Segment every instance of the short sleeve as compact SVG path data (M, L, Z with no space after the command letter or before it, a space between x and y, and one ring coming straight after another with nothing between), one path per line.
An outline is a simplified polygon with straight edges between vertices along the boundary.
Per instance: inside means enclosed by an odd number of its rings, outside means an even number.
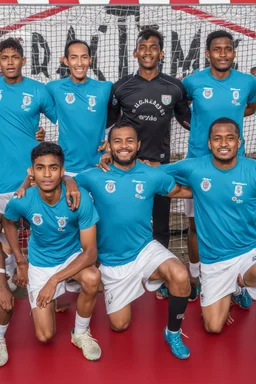
M190 75L186 77L185 77L182 82L183 85L185 89L187 98L190 101L192 101L193 87L192 76L194 75Z
M42 87L42 89L40 89L40 94L41 106L40 104L41 110L40 110L52 123L56 124L57 118L57 114L54 101L50 93L44 84Z
M87 191L83 190L81 190L81 200L80 205L77 212L78 214L78 225L80 230L84 230L89 228L96 224L99 220L99 217L97 212L93 204L92 198L90 196Z
M251 75L251 83L250 92L248 98L248 104L251 104L256 102L256 77L255 77Z
M88 191L90 191L89 184L88 170L86 170L76 175L73 179L75 180L79 187L81 187L87 190Z
M20 219L22 215L20 207L20 203L19 199L15 196L13 196L11 200L8 203L6 207L4 215L6 219L14 221L16 221Z
M173 176L175 180L178 184L186 186L190 186L190 177L192 172L195 167L195 163L196 159L185 159L187 160L182 160L172 164L168 164L160 166L159 168L168 175Z
M174 177L169 175L168 174L161 171L160 169L156 168L155 171L154 179L156 184L156 193L163 196L167 195L168 193L172 191L175 186L176 183Z

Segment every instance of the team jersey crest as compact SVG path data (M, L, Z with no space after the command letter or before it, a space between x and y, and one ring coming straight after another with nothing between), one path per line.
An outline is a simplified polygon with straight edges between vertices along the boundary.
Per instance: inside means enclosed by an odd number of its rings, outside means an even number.
M165 105L169 105L171 103L172 99L172 95L162 95L161 98L162 103Z
M138 194L142 194L144 192L144 188L142 183L137 183L135 189L136 187L136 191Z
M107 184L105 186L106 191L109 193L113 193L117 190L116 189L115 181L111 180L107 180L106 182Z
M29 95L24 95L23 100L23 102L22 100L24 106L26 107L30 105L31 105L32 101L31 96Z
M32 221L35 225L40 226L43 222L42 214L34 213L32 219Z
M203 94L204 98L209 99L213 96L213 89L211 88L204 88Z
M200 183L201 188L204 192L208 192L211 188L212 186L210 181L211 180L207 178L203 178L201 184Z
M66 93L65 101L69 104L73 104L74 103L76 99L74 93Z
M238 197L243 195L243 190L242 185L236 185L235 187L234 194Z
M234 90L233 93L233 98L234 100L238 100L240 96L239 91L238 90Z

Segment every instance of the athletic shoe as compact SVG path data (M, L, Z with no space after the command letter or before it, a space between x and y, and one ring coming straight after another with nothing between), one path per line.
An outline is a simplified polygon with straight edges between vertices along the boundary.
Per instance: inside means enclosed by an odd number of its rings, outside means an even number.
M165 284L164 282L156 292L156 298L160 300L164 299L168 299L169 297L169 292Z
M248 292L246 288L242 288L240 294L235 296L233 293L231 298L232 302L238 305L242 308L244 309L248 309L251 307L252 303L252 299Z
M200 283L198 278L197 277L197 281L196 285L195 285L191 283L190 282L191 287L191 291L190 295L188 299L189 302L193 302L196 301L200 292Z
M178 332L173 333L168 330L167 325L164 330L164 339L169 345L171 349L174 356L180 359L187 359L190 355L190 351L187 346L184 345L181 337L181 333L180 329Z
M0 366L4 366L7 363L8 359L8 355L6 343L5 339L3 338L0 342Z
M86 332L83 334L75 334L73 328L71 335L71 342L76 346L81 349L85 358L89 360L98 360L101 356L101 349L97 342L97 340L93 338L92 337L90 333L90 328L88 328Z

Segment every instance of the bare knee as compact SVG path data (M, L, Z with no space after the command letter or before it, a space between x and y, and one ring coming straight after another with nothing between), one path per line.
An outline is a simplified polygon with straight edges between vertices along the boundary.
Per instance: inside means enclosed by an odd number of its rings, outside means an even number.
M54 331L48 330L36 330L36 336L39 341L43 343L47 343L50 340L55 336L55 331L53 330Z
M179 290L180 295L188 296L190 293L190 283L188 271L186 267L180 263L172 270L171 277L170 281L171 285L175 285L175 289Z
M209 320L210 321L205 321L204 324L205 328L207 332L216 334L220 334L222 330L224 325L223 323L219 321L215 321Z
M113 331L118 332L122 332L128 329L129 325L130 325L130 321L129 320L125 321L119 320L120 321L115 321L114 323L110 321L110 327Z
M94 293L98 291L101 281L101 276L100 272L97 268L91 267L92 268L87 268L81 273L81 277L80 282L82 286L84 291L87 293Z

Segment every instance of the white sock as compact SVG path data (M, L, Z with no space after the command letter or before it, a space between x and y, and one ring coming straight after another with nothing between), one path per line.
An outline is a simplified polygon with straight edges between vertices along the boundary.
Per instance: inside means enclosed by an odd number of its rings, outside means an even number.
M87 318L84 318L80 316L79 315L76 311L75 324L75 326L74 333L79 334L84 334L89 326L91 317Z
M236 291L234 292L233 293L234 296L238 296L241 292L241 288L240 285L239 287L237 283L236 287Z
M193 263L189 262L189 267L191 276L194 278L198 278L199 276L199 270L200 262L196 263Z
M4 337L8 327L9 323L6 325L0 325L0 341L3 341Z

